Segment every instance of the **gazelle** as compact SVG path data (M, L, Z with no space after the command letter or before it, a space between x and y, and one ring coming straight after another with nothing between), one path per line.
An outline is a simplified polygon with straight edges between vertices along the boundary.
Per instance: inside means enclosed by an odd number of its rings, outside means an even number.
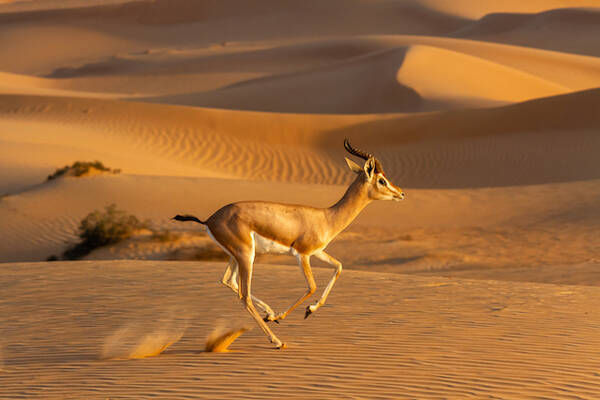
M273 333L265 322L282 320L316 291L316 286L309 260L312 255L335 267L335 272L319 300L306 308L305 319L324 304L331 290L342 270L342 264L324 251L328 244L355 219L365 206L373 200L403 200L405 196L401 189L393 184L386 178L380 162L372 155L352 147L346 138L343 145L348 152L365 160L363 168L346 157L347 165L357 176L344 195L337 203L328 208L318 208L307 206L258 201L239 202L227 205L218 210L204 222L191 215L178 215L173 218L179 221L193 221L205 225L209 236L231 257L221 283L238 293L247 310L276 347L281 348L286 347ZM251 295L251 283L255 253L290 253L296 256L308 284L308 289L284 312L277 314L266 303ZM267 314L262 319L255 307L254 302Z

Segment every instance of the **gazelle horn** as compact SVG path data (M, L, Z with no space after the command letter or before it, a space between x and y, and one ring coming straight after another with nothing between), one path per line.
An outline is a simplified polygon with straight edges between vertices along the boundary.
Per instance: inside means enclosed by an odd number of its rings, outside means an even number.
M375 171L376 173L381 172L383 171L382 167L379 161L371 154L355 148L350 145L348 138L345 138L344 143L345 150L354 155L365 160L367 160L370 158L374 158L375 164Z

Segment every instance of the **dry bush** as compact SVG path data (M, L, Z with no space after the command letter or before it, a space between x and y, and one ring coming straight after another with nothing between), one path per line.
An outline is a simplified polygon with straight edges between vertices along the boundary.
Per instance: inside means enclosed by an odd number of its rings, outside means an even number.
M130 237L137 231L149 228L149 221L141 221L136 217L122 210L117 209L115 204L111 204L102 211L97 210L87 215L81 222L78 231L78 235L81 240L79 243L68 249L63 254L64 259L78 259L86 255L96 248L117 243Z
M74 162L71 166L65 166L56 170L53 174L47 176L47 181L49 181L61 177L67 174L72 171L74 177L79 177L88 173L92 170L96 170L102 172L107 172L117 174L122 171L119 169L112 169L107 167L100 161L97 160L93 162L82 161L78 161Z

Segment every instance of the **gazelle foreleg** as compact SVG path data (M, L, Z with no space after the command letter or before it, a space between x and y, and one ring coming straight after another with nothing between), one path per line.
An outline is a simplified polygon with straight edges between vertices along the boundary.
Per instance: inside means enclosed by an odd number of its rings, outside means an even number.
M221 282L226 286L233 290L241 299L241 294L239 290L238 281L238 266L234 258L231 257L228 265ZM255 302L257 306L267 313L267 317L275 318L275 314L269 305L256 297L252 295L252 300Z
M335 283L339 277L342 271L342 265L339 261L323 251L321 251L314 254L317 258L327 263L336 267L334 274L331 279L324 291L320 299L314 304L307 307L305 317L306 318L324 304L327 298Z
M312 271L309 260L311 256L307 255L297 254L298 262L301 267L308 285L308 289L289 309L284 312L279 314L274 318L270 319L268 315L265 317L265 321L270 321L272 320L276 322L281 319L284 319L291 312L301 304L316 291L316 284L313 276Z

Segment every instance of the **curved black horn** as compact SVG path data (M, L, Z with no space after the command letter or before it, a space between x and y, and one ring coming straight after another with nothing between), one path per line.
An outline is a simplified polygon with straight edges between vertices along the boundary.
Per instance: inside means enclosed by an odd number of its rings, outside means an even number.
M349 153L361 158L365 160L367 160L373 156L372 154L362 151L352 147L349 142L348 138L345 138L344 142L344 146L345 148Z
M352 154L365 160L367 160L370 158L374 158L375 166L375 172L383 172L383 169L380 162L370 153L365 152L355 148L350 145L348 138L345 138L344 142L344 146L346 150L347 151L351 154Z

